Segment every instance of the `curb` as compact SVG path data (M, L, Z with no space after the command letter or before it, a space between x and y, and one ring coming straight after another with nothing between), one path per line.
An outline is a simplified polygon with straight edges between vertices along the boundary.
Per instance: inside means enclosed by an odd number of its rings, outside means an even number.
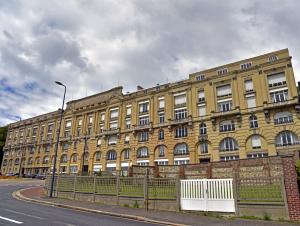
M115 217L127 219L137 221L156 224L160 225L173 226L187 226L189 225L169 222L156 220L145 217L143 217L135 215L123 214L104 211L99 210L91 209L75 206L63 204L52 202L45 201L29 198L22 195L21 192L27 190L32 189L30 188L26 188L24 189L18 190L12 193L12 197L18 200L23 201L45 205L50 206L64 208L80 211L85 212L99 214Z

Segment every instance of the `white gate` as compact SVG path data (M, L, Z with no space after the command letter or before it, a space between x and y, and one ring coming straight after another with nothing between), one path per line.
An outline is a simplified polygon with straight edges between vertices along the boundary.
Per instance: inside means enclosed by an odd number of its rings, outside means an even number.
M235 212L235 205L233 191L233 179L195 179L191 180L181 180L181 209L184 210L208 211L223 212Z

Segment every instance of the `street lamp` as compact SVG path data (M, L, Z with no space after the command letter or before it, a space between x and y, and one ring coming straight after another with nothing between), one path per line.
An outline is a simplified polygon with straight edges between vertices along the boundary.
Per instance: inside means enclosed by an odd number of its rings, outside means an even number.
M56 167L57 156L59 141L60 132L62 121L65 98L66 90L66 86L60 82L59 81L55 81L55 83L59 85L64 87L64 90L63 101L60 116L60 121L57 133L57 138L55 146L55 152L53 166L52 175L51 186L50 193L49 197L51 198L53 197L54 183Z

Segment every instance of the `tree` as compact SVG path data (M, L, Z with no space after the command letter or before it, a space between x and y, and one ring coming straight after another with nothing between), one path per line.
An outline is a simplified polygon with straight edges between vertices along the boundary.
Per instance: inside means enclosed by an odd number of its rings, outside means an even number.
M0 127L0 167L1 167L3 156L3 148L5 145L6 138L7 134L7 127Z

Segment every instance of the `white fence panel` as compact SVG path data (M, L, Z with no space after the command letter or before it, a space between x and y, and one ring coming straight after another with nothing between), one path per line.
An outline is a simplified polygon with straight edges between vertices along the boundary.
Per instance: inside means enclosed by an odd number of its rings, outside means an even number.
M197 179L193 180L181 180L181 209L186 210L206 211L223 212L235 212L235 206L233 192L233 179Z

